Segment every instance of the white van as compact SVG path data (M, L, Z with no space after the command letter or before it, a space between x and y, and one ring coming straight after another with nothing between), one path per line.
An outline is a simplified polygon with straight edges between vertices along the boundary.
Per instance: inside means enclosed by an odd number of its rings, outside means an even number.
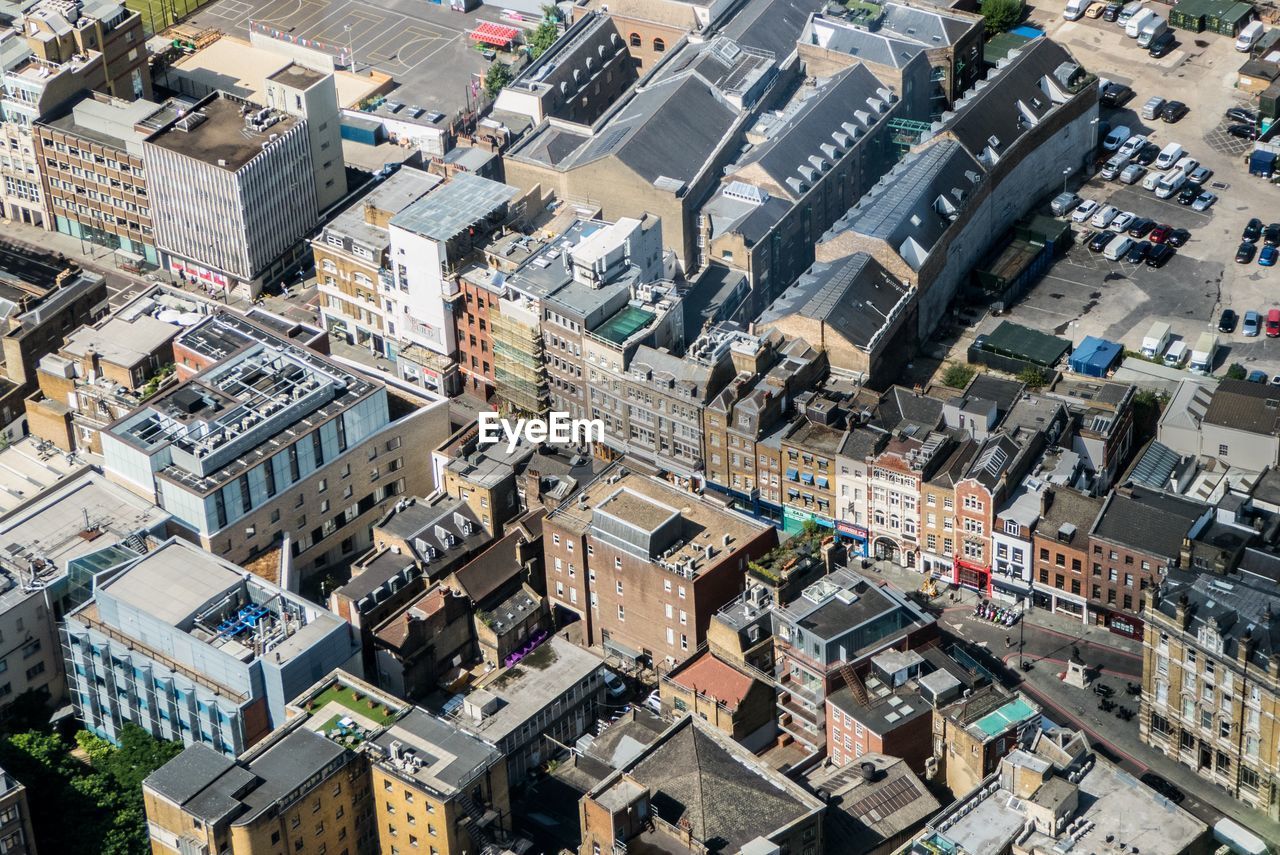
M1139 47L1145 48L1150 46L1153 41L1161 35L1168 31L1168 26L1166 22L1163 18L1156 16L1145 23L1142 28L1137 37L1137 43Z
M1166 366L1173 368L1181 367L1186 358L1188 350L1188 346L1185 340L1179 339L1172 343L1162 359Z
M1065 8L1063 18L1068 21L1074 21L1080 19L1093 0L1068 0Z
M1157 170L1167 170L1185 155L1185 150L1177 142L1171 142L1164 147L1156 159L1153 166Z
M1251 50L1254 45L1262 36L1265 32L1265 26L1263 22L1259 20L1255 20L1243 28L1238 35L1235 45L1235 50L1242 52L1247 52Z
M1134 244L1134 241L1128 236L1123 234L1119 234L1108 243L1104 251L1104 257L1108 260L1113 261L1117 261L1125 257Z
M1116 153L1108 160L1101 171L1102 177L1107 180L1112 180L1118 177L1120 173L1131 162L1131 155Z
M1145 24L1159 16L1154 9L1145 8L1132 16L1125 25L1125 34L1130 38L1137 38Z
M1141 0L1134 0L1123 6L1116 19L1116 24L1121 27L1125 27L1129 21L1139 12L1143 10L1144 6Z
M1155 191L1156 198L1165 199L1170 198L1178 192L1186 182L1186 174L1175 170L1160 181L1157 185Z
M1154 191L1161 180L1167 177L1167 173L1153 169L1147 173L1142 182L1143 189L1150 191Z

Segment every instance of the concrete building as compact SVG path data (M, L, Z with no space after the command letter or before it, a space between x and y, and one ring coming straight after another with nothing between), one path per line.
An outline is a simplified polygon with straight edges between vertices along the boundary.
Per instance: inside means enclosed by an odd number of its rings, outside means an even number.
M712 500L682 491L660 480L615 463L570 501L548 514L544 523L546 590L560 621L581 620L584 644L633 661L645 660L668 668L694 655L704 640L713 614L740 591L748 562L764 554L777 543L776 529L729 510Z
M348 194L341 136L341 117L334 74L329 70L322 71L294 62L268 76L264 82L265 106L303 120L309 139L317 211L325 212Z
M151 98L152 94L147 50L144 45L144 26L139 14L123 3L110 0L34 0L23 0L17 4L23 10L14 23L35 56L47 63L64 63L79 55L102 54L103 79L97 90L112 97L128 100Z
M826 752L826 698L845 684L855 688L865 682L858 672L868 672L872 656L887 650L911 650L928 644L937 639L936 621L893 588L877 586L849 570L839 570L807 586L796 600L770 610L775 647L780 727L812 753Z
M302 258L303 239L315 227L318 218L316 172L307 119L217 91L171 119L144 138L143 149L157 243L166 268L219 293L256 297L267 282L280 281Z
M1098 849L1123 843L1127 846L1140 845L1141 851L1153 855L1206 855L1215 845L1205 823L1136 780L1118 766L1091 750L1085 736L1058 729L1030 735L1024 744L999 761L990 774L928 822L925 832L908 851L913 855L925 855L936 851L999 852L1015 855L1050 855L1068 844Z
M690 714L700 717L752 751L761 751L773 743L777 731L775 697L772 677L749 666L724 660L708 649L661 676L659 687L664 715L675 718Z
M359 639L350 626L332 614L186 542L171 539L109 577L97 580L91 600L67 614L62 634L68 666L68 686L78 715L90 731L114 741L124 723L134 722L158 738L205 744L228 756L238 755L285 721L285 705L312 683L315 673L359 663Z
M407 452L436 445L448 429L447 406L404 396L397 389L355 373L290 340L229 313L218 313L183 331L173 342L179 384L152 398L101 433L105 470L108 476L169 510L192 537L206 549L286 585L352 558L370 545L369 526L398 495L429 495L435 487L427 458Z
M127 101L95 93L58 110L34 126L36 156L40 162L47 224L51 229L112 250L117 263L136 269L159 264L141 141L178 109L142 99Z
M602 713L605 690L602 675L606 667L600 657L554 634L514 665L489 673L465 698L454 719L455 724L497 747L507 761L507 780L512 787L521 784L545 761L558 752L561 746L573 743L591 728Z
M1040 729L1041 715L1039 707L1019 693L1012 695L998 685L990 684L933 711L933 769L952 793L968 793L976 789L1027 736Z
M60 482L39 490L0 515L0 582L0 636L8 640L0 669L0 707L31 691L53 704L65 698L64 664L56 624L66 612L86 602L92 595L93 575L139 557L152 539L165 539L169 515L107 480L83 465ZM22 450L14 447L0 465L29 491L33 485L13 457Z
M888 855L899 851L920 828L928 817L940 810L941 804L903 759L881 754L866 753L857 764L842 766L819 766L805 776L804 783L813 792L826 794L827 811L824 817L824 839L840 841L842 845L865 855ZM883 804L885 809L872 806Z
M377 354L394 359L398 353L400 332L405 322L393 312L394 303L384 295L387 290L395 287L389 226L391 218L441 184L441 179L422 170L403 167L373 187L325 225L311 243L320 295L321 322L329 332L340 336L350 344L367 348Z
M1280 464L1280 396L1273 390L1243 381L1223 380L1216 386L1188 381L1181 385L1161 419L1158 436L1161 443L1179 453L1214 459L1227 466L1255 472Z
M1133 440L1133 400L1138 388L1134 385L1076 377L1061 376L1045 394L1067 405L1076 423L1071 438L1071 449L1077 453L1091 476L1090 487L1097 494L1103 494L1110 489L1129 461Z
M1272 579L1242 574L1224 576L1175 571L1147 600L1144 613L1143 688L1139 729L1142 741L1274 820L1280 815L1280 731L1274 720L1280 705L1280 652L1275 642L1280 604Z
M727 735L694 715L686 715L631 760L592 788L579 803L581 835L580 855L600 851L704 851L711 845L735 852L784 851L814 855L824 850L822 818L826 805L794 782L763 763Z
M4 846L6 852L15 855L36 855L37 851L27 795L25 786L0 768L0 845Z

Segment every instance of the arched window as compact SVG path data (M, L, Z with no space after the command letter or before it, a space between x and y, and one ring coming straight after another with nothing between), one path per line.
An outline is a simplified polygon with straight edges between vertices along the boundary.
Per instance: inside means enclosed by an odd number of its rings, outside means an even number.
M663 39L659 38L655 38L653 41L653 50L656 52L665 52L665 43Z
M632 32L629 37L629 42L631 47L642 47L642 40L639 34Z

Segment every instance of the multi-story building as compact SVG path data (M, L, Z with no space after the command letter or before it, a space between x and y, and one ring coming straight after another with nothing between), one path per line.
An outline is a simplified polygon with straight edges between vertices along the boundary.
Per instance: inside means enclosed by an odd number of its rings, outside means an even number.
M1194 455L1219 461L1225 466L1255 472L1280 464L1280 417L1275 403L1275 391L1246 381L1224 380L1214 386L1205 382L1188 380L1182 383L1161 418L1158 436L1160 442L1180 454Z
M633 661L646 659L665 670L693 655L702 644L713 614L740 591L748 562L764 554L777 543L776 529L729 510L717 502L682 491L660 480L615 463L570 501L551 512L543 524L548 597L562 619L582 620L583 643Z
M1149 589L1159 584L1165 573L1180 566L1184 543L1195 527L1211 518L1212 509L1191 500L1138 486L1123 486L1107 496L1089 532L1089 607L1096 623L1136 638L1142 634L1140 614L1144 611Z
M314 675L359 662L360 641L352 627L331 613L185 541L172 538L94 586L93 599L68 613L62 631L69 691L79 717L90 731L114 741L124 723L136 723L158 738L203 744L234 757L285 722L285 705L314 681Z
M4 770L0 768L0 844L6 852L12 855L36 855L37 852L26 788L23 784L15 779Z
M525 487L523 475L535 455L535 448L522 438L511 450L505 438L493 443L481 443L478 422L471 422L452 436L434 454L443 459L437 480L446 494L465 502L482 525L491 533L500 534L504 524L522 512L522 496Z
M103 79L97 90L110 96L127 100L152 97L151 82L143 22L140 15L122 2L86 3L81 0L39 0L28 6L14 23L33 53L45 63L64 63L76 57L98 53L102 55Z
M596 852L705 852L718 848L726 852L789 852L798 855L815 855L824 851L823 816L828 806L787 776L769 766L723 732L694 715L685 715L655 740L589 790L579 803L581 838L578 855Z
M998 685L990 684L933 711L933 759L943 780L952 793L969 793L997 768L1004 757L1016 749L1028 733L1040 729L1041 713L1037 705L1019 693L1012 695Z
M120 264L136 269L144 263L155 267L159 263L142 151L142 139L175 112L177 108L141 99L127 101L95 93L39 121L34 128L35 155L40 163L47 225L56 231L111 250Z
M1077 421L1070 447L1079 455L1084 466L1091 475L1091 489L1096 494L1104 494L1112 485L1128 462L1133 443L1133 399L1138 387L1128 384L1062 375L1046 394L1065 403Z
M832 410L822 410L812 414L821 420L802 419L782 437L781 448L784 467L783 532L793 533L800 530L806 522L812 521L826 528L835 528L837 454L841 449L845 432L841 427L831 424L837 414Z
M992 539L998 510L1017 487L1043 449L1045 440L1042 431L1023 432L992 435L980 446L963 478L956 483L955 490L957 551L952 582L990 594L992 590L991 568L994 562Z
M957 532L955 502L955 485L964 476L979 448L979 443L966 437L950 445L928 479L921 481L920 518L922 536L921 571L936 578L949 580L954 578L959 536Z
M317 69L293 62L265 77L260 97L265 106L303 120L309 140L317 212L325 212L347 195L346 169L342 151L341 122L342 118L334 74L331 69Z
M951 439L947 434L931 430L921 438L899 434L887 442L870 467L867 515L870 523L871 554L878 560L890 560L910 568L920 567L922 484L932 478L938 466L946 460Z
M30 692L54 704L65 698L64 664L56 625L66 612L86 602L92 594L93 575L137 558L152 539L164 539L170 515L82 465L62 481L28 497L0 517L0 600L0 637L4 638L6 651L0 658L0 707ZM29 476L20 468L11 470L22 474L20 483L30 490Z
M216 292L255 298L266 283L280 281L301 261L306 238L318 219L316 176L308 120L219 91L174 115L142 141L157 245L165 267Z
M1101 600L1100 577L1092 576L1090 552L1090 533L1104 505L1104 499L1087 496L1064 485L1043 492L1041 518L1035 523L1032 544L1031 600L1036 607L1065 612L1088 624L1090 616L1089 603Z
M857 692L873 655L890 649L909 650L933 643L937 637L936 620L893 588L879 586L849 570L838 570L809 585L794 601L771 610L776 659L775 670L779 692L779 725L809 750L822 753L826 744L826 698L835 690L847 684Z
M108 476L165 507L202 547L272 578L294 571L302 579L351 558L370 546L369 526L399 494L428 495L435 489L428 457L412 450L437 446L448 430L447 406L409 397L235 315L223 312L183 331L173 342L176 370L183 382L150 399L101 433L105 471Z
M354 345L364 347L380 355L395 359L398 349L398 323L402 328L405 322L393 313L393 301L385 295L396 288L391 260L389 223L391 218L440 184L440 178L422 170L404 166L377 184L345 210L326 224L311 242L320 297L320 311L323 327Z
M772 744L777 731L776 720L775 692L771 676L746 665L725 660L708 650L686 661L661 677L659 688L664 713L676 717L691 714L701 718L753 751L760 751Z
M850 427L836 456L836 533L850 548L851 554L865 558L869 555L869 504L870 466L888 440L889 435L860 426Z
M1280 651L1275 643L1280 622L1280 599L1271 580L1250 575L1192 574L1176 571L1146 598L1140 728L1142 741L1274 820L1280 817L1280 728L1275 723L1280 710Z

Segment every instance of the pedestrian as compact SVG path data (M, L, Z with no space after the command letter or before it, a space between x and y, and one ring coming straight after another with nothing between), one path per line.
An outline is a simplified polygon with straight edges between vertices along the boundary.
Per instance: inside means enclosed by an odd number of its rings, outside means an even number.
M1012 647L1012 641L1011 636L1006 635L1006 648Z

